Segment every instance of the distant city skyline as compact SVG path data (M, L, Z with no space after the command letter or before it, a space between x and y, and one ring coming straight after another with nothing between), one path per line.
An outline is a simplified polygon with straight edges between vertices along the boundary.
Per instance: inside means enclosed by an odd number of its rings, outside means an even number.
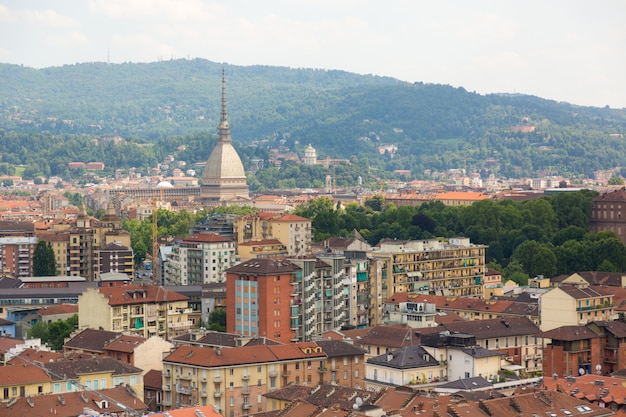
M446 84L483 94L496 93L519 93L586 106L626 108L626 84L623 69L626 65L626 30L623 25L626 3L620 0L608 0L601 2L555 0L547 2L538 0L522 2L495 0L444 0L435 2L396 0L382 2L367 0L268 0L263 2L248 0L68 0L57 2L41 0L0 0L0 62L39 68L87 62L147 62L183 58L200 58L236 65L260 65L341 70L358 73L394 77L405 81Z

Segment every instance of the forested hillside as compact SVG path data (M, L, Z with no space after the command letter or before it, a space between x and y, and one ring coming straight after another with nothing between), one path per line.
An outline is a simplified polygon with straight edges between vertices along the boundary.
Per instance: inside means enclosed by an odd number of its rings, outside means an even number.
M103 160L110 169L149 166L181 144L188 146L185 156L189 163L205 160L212 147L219 114L221 69L226 69L228 109L235 144L247 166L251 158L266 158L268 149L282 145L285 151L301 153L310 142L322 157L353 159L381 171L409 169L418 177L427 169L434 171L463 167L466 159L469 169L509 177L534 176L539 169L566 176L591 176L593 171L621 166L626 160L626 144L622 135L626 129L626 110L583 107L522 95L480 95L449 86L418 83L410 84L390 78L311 69L294 69L262 66L240 67L197 59L168 61L146 64L116 64L92 63L40 69L0 64L0 151L5 170L16 164L26 165L28 174L67 175L67 161ZM123 144L97 148L92 139L106 134L117 134L128 140ZM399 150L394 156L378 153L377 146L396 144Z

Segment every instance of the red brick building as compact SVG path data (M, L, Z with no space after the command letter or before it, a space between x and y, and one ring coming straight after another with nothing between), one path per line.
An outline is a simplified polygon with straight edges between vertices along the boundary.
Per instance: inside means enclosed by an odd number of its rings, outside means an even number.
M601 354L602 350L602 336L594 332L586 326L578 325L573 326L564 326L543 332L542 336L546 339L551 339L551 342L545 347L543 357L543 369L544 375L550 376L555 374L559 376L577 376L582 374L597 373L597 365L601 366L602 360Z
M617 235L624 244L626 244L626 189L622 188L608 193L603 194L594 198L591 216L590 225L593 232L607 231L611 231Z
M290 343L294 337L294 329L298 327L298 323L291 323L291 309L298 304L291 284L296 282L296 275L300 271L299 267L285 260L260 258L250 260L229 268L226 273L227 291L227 332L251 336L259 336L266 337L286 343Z

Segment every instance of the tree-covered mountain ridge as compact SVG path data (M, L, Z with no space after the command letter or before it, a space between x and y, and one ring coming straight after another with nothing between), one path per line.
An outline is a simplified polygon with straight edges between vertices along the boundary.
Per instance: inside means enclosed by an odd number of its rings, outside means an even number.
M217 63L202 59L182 60L148 63L88 63L38 69L0 63L0 153L15 153L9 141L34 135L44 142L46 137L55 137L54 146L59 147L58 137L74 140L81 135L93 136L116 134L137 142L154 142L158 148L155 155L170 151L168 143L185 143L179 138L187 136L190 141L205 137L212 141L220 114L222 68L226 74L228 113L234 141L238 147L260 143L267 148L282 144L284 148L302 154L305 146L311 142L321 157L366 159L384 170L407 169L415 173L464 167L510 177L535 175L539 171L569 176L582 175L591 176L593 171L621 166L626 160L626 146L623 136L626 125L626 109L585 107L520 94L498 94L482 95L445 85L405 82L388 77L354 74L342 71L261 66L237 66ZM379 147L391 144L398 146L396 155L380 154Z

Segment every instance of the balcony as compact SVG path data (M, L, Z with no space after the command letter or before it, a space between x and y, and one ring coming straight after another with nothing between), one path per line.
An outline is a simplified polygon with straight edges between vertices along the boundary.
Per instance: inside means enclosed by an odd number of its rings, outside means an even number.
M207 397L207 393L206 391L202 391L201 393L201 397Z
M214 375L214 382L218 383L222 381L222 379L220 375L216 375L215 377Z
M270 370L269 373L270 378L274 378L278 376L279 374L280 373L276 370Z
M322 374L326 372L327 372L327 368L325 367L319 367L318 370L319 373Z
M171 391L171 387L170 384L167 384L163 385L163 391Z
M181 374L179 377L179 379L184 380L191 380L192 378L191 374L189 372L188 374L184 375L186 374Z
M243 387L242 390L242 394L245 395L249 395L251 392L249 387Z
M223 394L223 392L219 391L215 391L213 395L215 399L216 398L221 398Z
M250 375L249 374L245 374L243 375L242 376L242 380L248 380L250 379Z
M250 409L252 408L252 404L248 403L243 403L242 406L243 409L246 410Z
M202 377L201 380L202 383L206 383L207 382L207 378L206 377Z
M176 387L176 392L186 395L191 395L192 390L191 389L190 387L185 387L178 385Z

